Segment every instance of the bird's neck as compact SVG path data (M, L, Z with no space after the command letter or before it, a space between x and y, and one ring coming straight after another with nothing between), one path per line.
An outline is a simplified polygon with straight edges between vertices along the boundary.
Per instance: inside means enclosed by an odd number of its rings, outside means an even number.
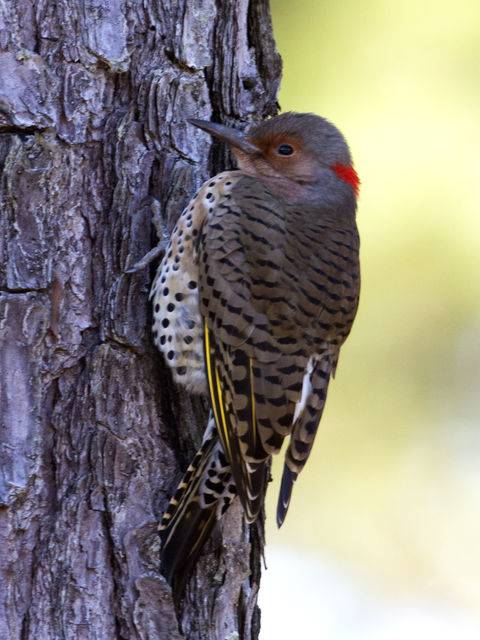
M272 194L278 197L287 205L303 211L306 219L315 220L322 224L336 228L342 227L355 220L356 208L356 198L353 190L349 184L337 180L331 175L326 174L325 182L307 183L283 176L265 175L243 167L238 172L264 183Z

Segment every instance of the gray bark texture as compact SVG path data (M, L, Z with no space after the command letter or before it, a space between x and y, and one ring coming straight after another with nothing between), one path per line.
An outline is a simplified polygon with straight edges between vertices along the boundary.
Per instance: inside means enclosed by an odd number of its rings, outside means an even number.
M151 218L155 210L167 232L201 181L224 167L228 157L202 133L186 126L188 116L232 124L259 120L275 112L281 64L272 37L268 0L0 0L0 638L9 640L210 639L258 638L260 618L257 606L263 523L247 528L238 505L233 506L205 548L182 601L175 602L159 570L156 525L206 425L206 400L192 398L175 386L151 339L148 292L153 270L124 274L156 241Z

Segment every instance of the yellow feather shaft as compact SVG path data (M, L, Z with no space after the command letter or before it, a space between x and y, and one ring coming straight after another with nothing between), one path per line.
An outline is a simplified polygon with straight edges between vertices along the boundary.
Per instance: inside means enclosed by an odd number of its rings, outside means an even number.
M214 389L212 375L211 366L210 347L209 332L207 324L207 320L205 318L204 323L205 347L206 359L207 373L208 383L212 400L212 405L214 413L215 421L218 427L220 423L216 404L214 400Z
M215 421L222 441L227 449L226 453L228 456L230 461L232 461L232 455L228 431L226 423L222 399L221 387L218 372L215 366L215 379L216 389L214 385L210 348L210 343L209 330L207 324L207 320L205 317L204 322L205 346L207 371L207 375ZM215 390L218 396L218 404L215 400ZM218 410L218 405L220 405L221 421Z
M252 419L253 439L253 449L255 452L256 446L257 433L256 420L255 404L254 389L253 377L252 366L252 360L253 359L249 358L249 368L250 382L251 404Z
M228 457L231 462L232 460L232 456L230 443L228 431L225 416L221 390L219 375L217 369L215 369L216 381L218 398L220 406L221 415L222 421L222 432L224 437L224 441L228 450Z

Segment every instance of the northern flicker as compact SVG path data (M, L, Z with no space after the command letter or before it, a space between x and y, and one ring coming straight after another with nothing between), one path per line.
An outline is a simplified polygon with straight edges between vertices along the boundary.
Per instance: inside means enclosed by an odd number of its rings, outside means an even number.
M246 133L218 124L193 119L189 122L230 145L237 161L239 170L226 171L205 182L178 220L152 286L155 344L162 351L176 381L195 393L209 393L212 411L203 442L172 499L160 526L162 545L161 557L164 576L171 582L191 567L212 528L238 494L248 523L254 521L263 505L268 477L268 462L271 455L279 452L285 437L289 436L277 510L278 527L284 522L293 486L310 453L323 410L330 377L334 375L341 345L348 336L357 310L360 283L359 262L359 239L355 219L359 183L344 136L329 121L312 114L285 113L256 125Z

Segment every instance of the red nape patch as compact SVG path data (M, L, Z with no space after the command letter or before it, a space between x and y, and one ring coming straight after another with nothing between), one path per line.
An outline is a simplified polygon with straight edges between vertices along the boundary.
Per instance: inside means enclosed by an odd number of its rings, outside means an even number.
M341 179L348 183L353 187L356 197L358 197L359 191L360 180L355 170L352 166L336 165L331 167L337 174Z

